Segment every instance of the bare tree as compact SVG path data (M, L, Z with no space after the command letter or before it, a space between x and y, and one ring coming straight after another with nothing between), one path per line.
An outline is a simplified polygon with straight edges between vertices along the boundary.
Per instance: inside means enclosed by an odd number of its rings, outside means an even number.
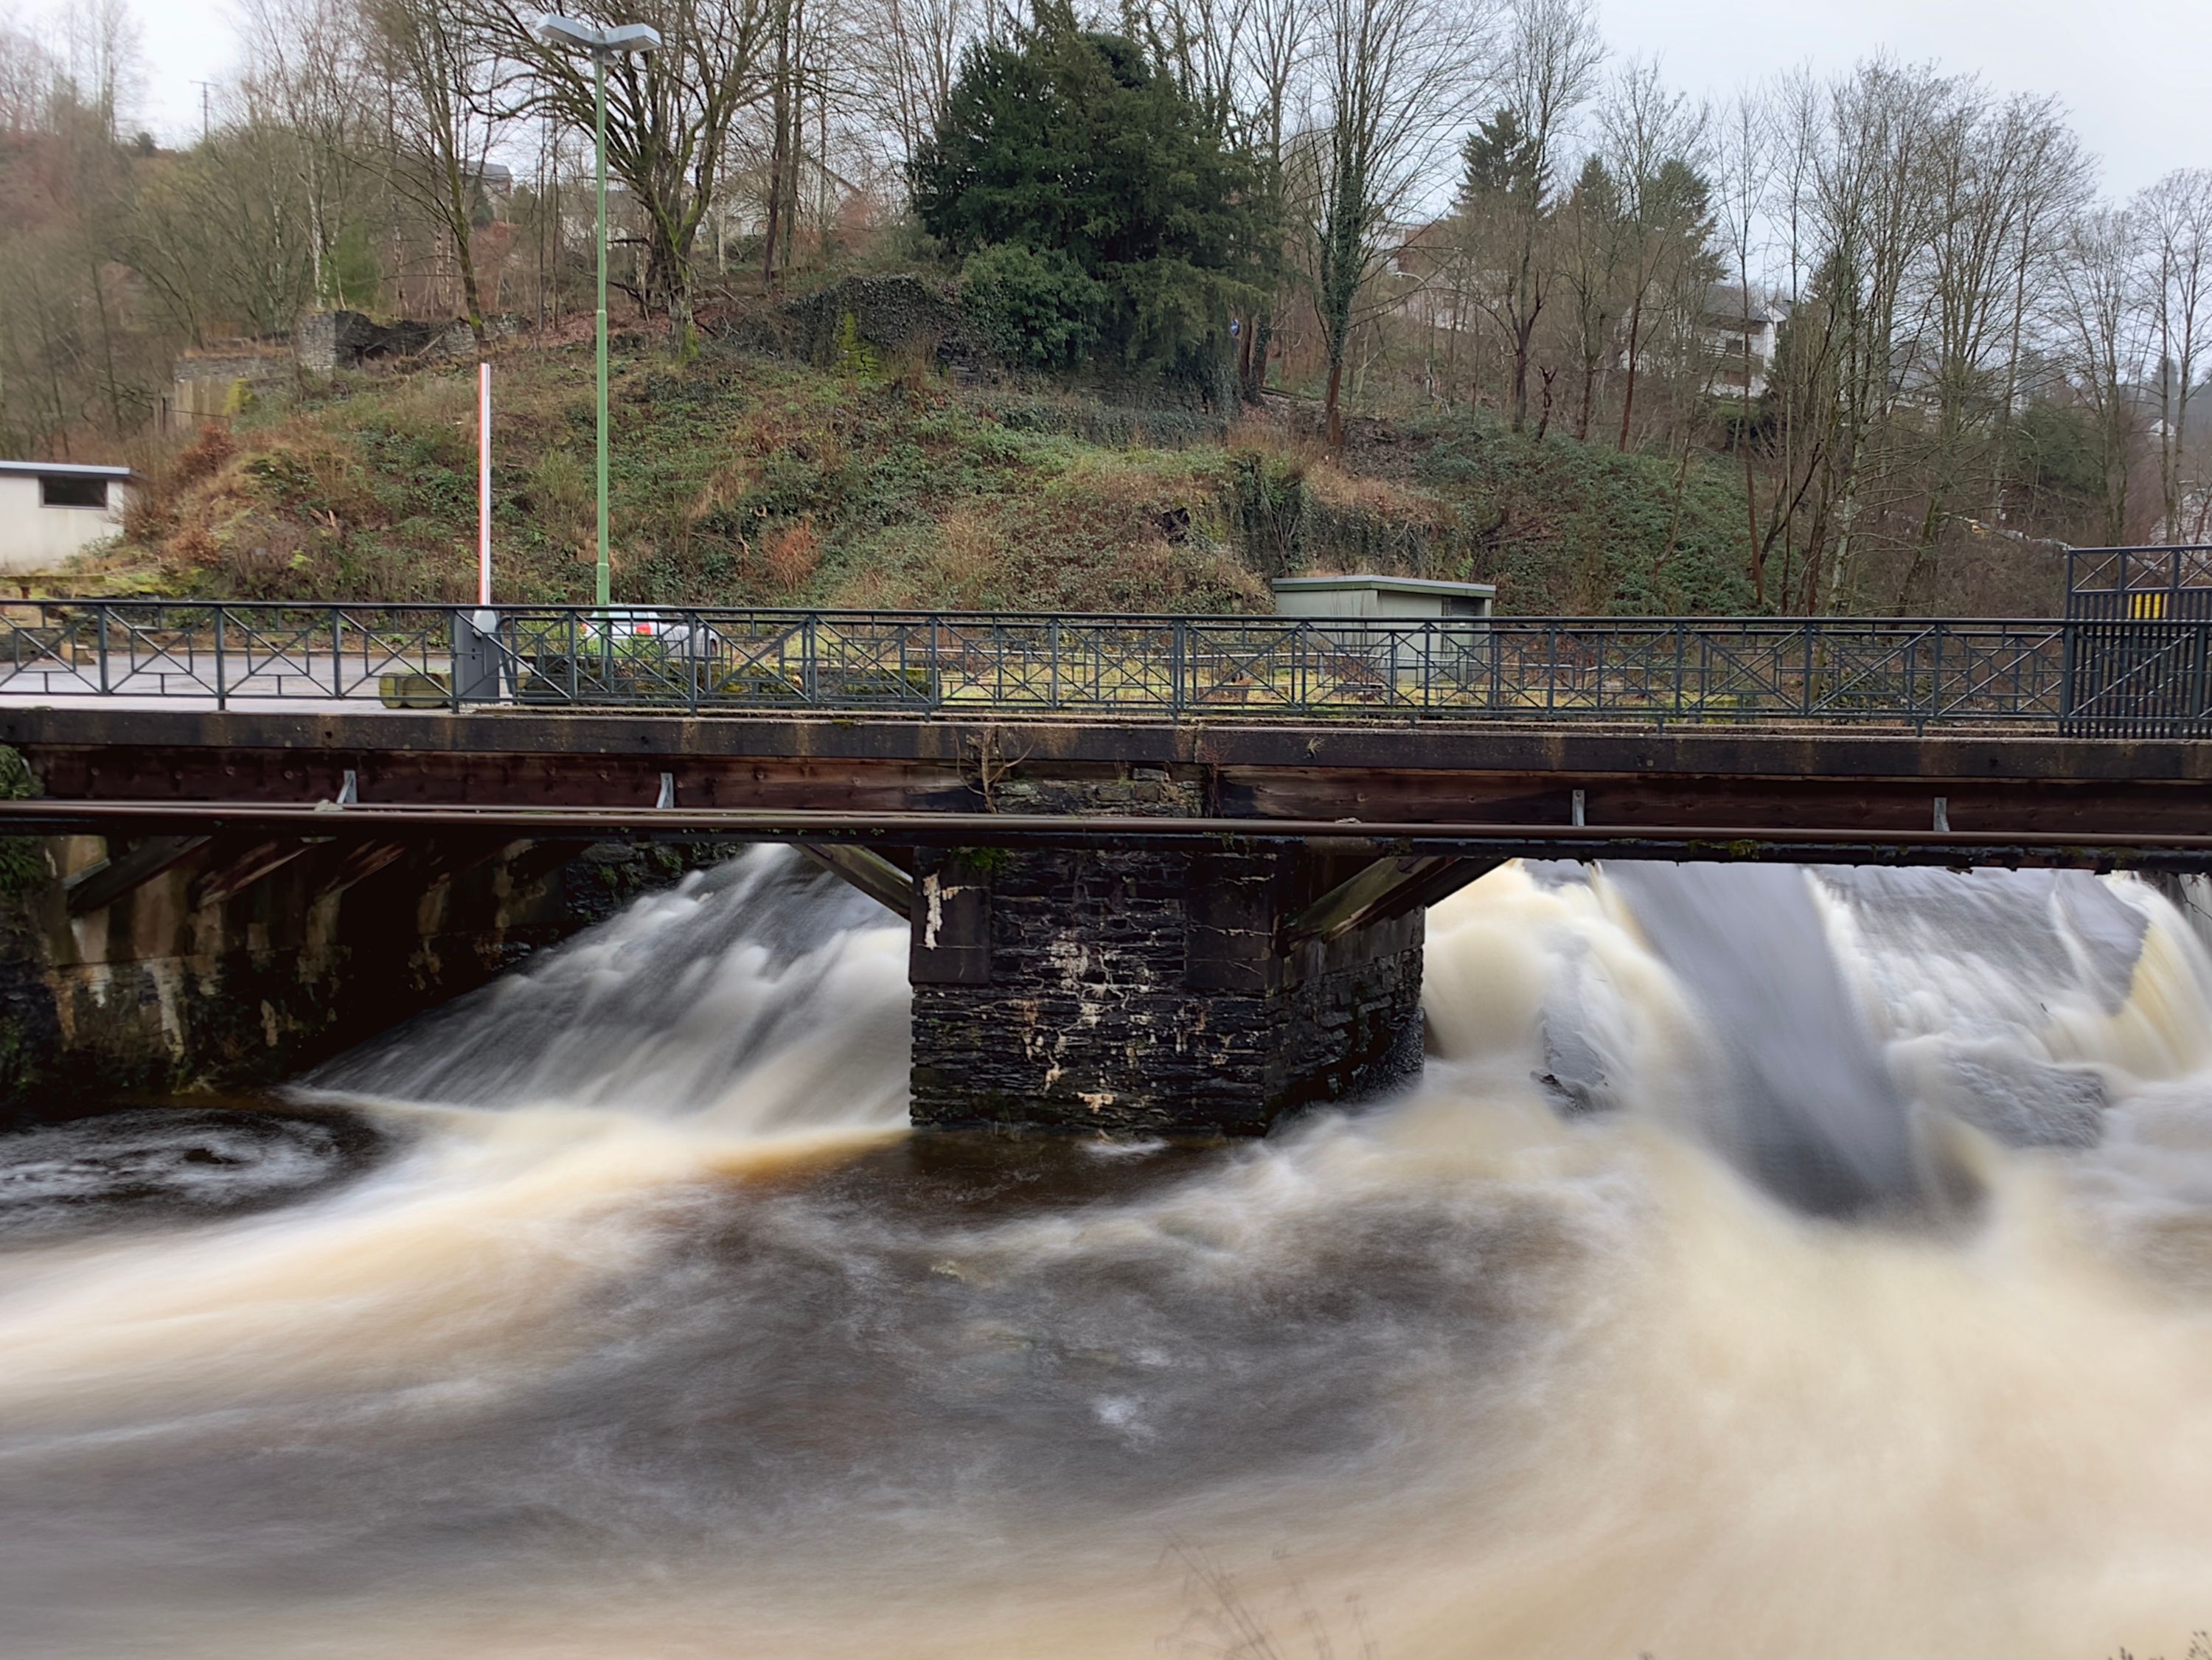
M2142 431L2138 395L2148 353L2140 286L2143 237L2141 225L2126 210L2102 206L2078 214L2066 228L2054 299L2054 321L2069 362L2072 381L2089 411L2102 490L2102 536L2108 544L2123 544L2130 534L2131 475Z
M690 339L694 244L715 198L742 118L771 92L776 10L788 0L571 0L566 9L597 24L647 23L659 29L665 47L650 56L621 58L607 69L607 165L630 192L646 246L641 301L648 310L664 313L679 350ZM593 124L593 82L589 64L538 40L533 31L538 12L507 0L473 0L480 8L480 26L495 49L529 71L528 94L505 106L514 113L528 111L588 131Z
M935 131L948 100L965 48L981 30L983 21L981 0L878 0L851 13L844 51L857 70L856 99L892 139L893 160L902 166Z
M1698 169L1705 151L1708 112L1662 84L1655 63L1626 66L1601 115L1606 161L1619 195L1626 295L1622 397L1617 448L1629 448L1638 373L1647 337L1646 312L1662 295L1687 289L1702 290L1699 275L1706 269L1711 227L1705 182ZM1702 313L1704 294L1699 291L1692 301Z
M1824 142L1814 150L1809 210L1820 246L1818 271L1825 301L1837 323L1837 441L1827 448L1826 487L1835 515L1832 543L1824 551L1826 569L1813 575L1822 609L1837 610L1850 585L1863 522L1883 502L1874 489L1884 475L1880 447L1897 435L1893 417L1903 383L1899 370L1917 352L1922 317L1911 312L1909 278L1933 229L1927 155L1939 114L1954 99L1950 83L1924 70L1905 70L1877 59L1820 94L1814 120Z
M1313 124L1297 151L1304 239L1327 362L1326 421L1330 444L1342 445L1341 394L1347 348L1362 295L1395 246L1392 231L1432 184L1455 131L1478 104L1486 84L1490 19L1481 0L1318 0Z
M2036 214L2040 198L2038 169L2050 152L2048 136L2059 119L2052 100L2020 99L1992 110L1977 86L1959 85L1954 100L1931 125L1928 170L1932 226L1926 268L1928 350L1919 375L1935 417L1924 434L1924 504L1895 604L1899 615L1923 599L1936 573L1941 542L1968 481L1967 468L1994 430L2007 340L2019 281L2014 252L2021 223Z
M1503 79L1507 102L1522 133L1529 186L1510 196L1512 223L1492 308L1508 334L1511 366L1509 392L1512 424L1516 432L1527 424L1533 336L1549 295L1549 260L1539 261L1538 252L1550 205L1550 186L1572 112L1589 97L1604 52L1590 0L1512 0Z
M287 163L297 178L309 222L307 240L312 293L358 304L365 296L347 294L332 269L334 251L346 213L353 207L372 137L363 116L370 103L362 11L349 0L243 0L241 10L249 58L241 86L248 123L280 126L290 135Z
M2154 337L2156 433L2165 537L2177 542L2202 532L2184 527L2185 502L2191 481L2186 478L2189 419L2193 390L2205 367L2206 334L2212 330L2212 170L2197 169L2172 173L2142 193L2133 210L2145 240L2146 284Z
M1255 307L1239 329L1238 374L1245 399L1255 400L1266 381L1278 316L1284 306L1283 283L1295 269L1295 260L1284 257L1283 239L1289 231L1291 177L1292 103L1310 58L1317 17L1314 0L1253 0L1238 78L1238 116L1242 141L1253 165L1261 218L1276 240L1270 248L1270 268L1260 274L1268 297Z
M1753 262L1770 209L1779 149L1769 103L1756 92L1746 88L1733 100L1720 127L1717 164L1718 225L1734 283L1738 330L1733 363L1723 365L1723 380L1735 381L1738 407L1734 443L1743 472L1747 526L1746 556L1756 605L1763 611L1768 604L1766 576L1771 536L1762 532L1756 462L1753 399L1759 369L1753 345L1754 289Z
M2022 179L2022 203L2012 261L2014 287L1993 458L1992 517L2002 524L2006 516L2014 418L2023 398L2042 390L2027 379L2030 324L2037 318L2057 260L2063 256L2063 240L2052 233L2080 211L2094 196L2094 171L2074 134L2063 125L2054 109L2052 122L2039 134Z
M508 61L465 7L466 0L364 0L364 15L377 71L387 87L394 130L386 168L391 185L430 215L443 234L456 265L462 310L480 351L487 342L484 305L473 252L475 222L490 150L504 122L500 103L514 72Z

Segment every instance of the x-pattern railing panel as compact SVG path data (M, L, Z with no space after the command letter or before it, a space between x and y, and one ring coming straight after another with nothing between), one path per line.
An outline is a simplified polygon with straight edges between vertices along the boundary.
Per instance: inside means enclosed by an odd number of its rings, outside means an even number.
M762 608L612 608L246 604L149 600L31 602L0 607L0 696L109 695L250 702L320 699L720 709L1065 712L1112 717L1240 714L1323 718L1876 722L1905 725L2069 721L2075 731L2198 732L2212 722L2212 622L2175 618L2013 623L1969 620L1453 618L1441 620L804 611Z
M1934 714L1938 721L1996 714L2016 716L2027 713L2056 720L2063 710L2064 635L2057 627L1994 630L1985 635L1961 630L1944 661L1944 677L1937 687Z

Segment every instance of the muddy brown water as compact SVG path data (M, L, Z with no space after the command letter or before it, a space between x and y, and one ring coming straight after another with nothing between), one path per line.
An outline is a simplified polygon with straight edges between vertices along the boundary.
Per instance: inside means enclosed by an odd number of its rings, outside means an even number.
M2185 912L2128 878L1507 867L1431 917L1429 1069L1407 1094L1231 1148L912 1136L903 1129L903 938L859 902L765 851L641 904L527 970L260 1102L130 1106L0 1137L0 1651L11 1657L1305 1656L1448 1657L2179 1656L2212 1614L2212 967Z

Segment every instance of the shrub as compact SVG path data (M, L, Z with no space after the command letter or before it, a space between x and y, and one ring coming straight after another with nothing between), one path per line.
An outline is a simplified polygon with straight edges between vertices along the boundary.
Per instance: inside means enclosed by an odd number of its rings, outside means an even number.
M1007 362L1047 370L1071 367L1097 348L1100 321L1108 298L1105 289L1064 253L1003 244L983 248L969 258L963 268L961 300L963 313Z

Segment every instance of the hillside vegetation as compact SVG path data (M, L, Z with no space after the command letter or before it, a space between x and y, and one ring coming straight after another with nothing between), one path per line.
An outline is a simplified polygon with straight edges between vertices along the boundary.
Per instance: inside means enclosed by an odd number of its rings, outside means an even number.
M1540 441L1471 417L1408 429L1363 425L1342 459L1293 439L1286 416L1247 415L1233 426L1191 410L1137 410L1073 397L959 387L925 372L837 374L769 357L713 350L679 368L645 353L618 356L613 399L615 594L626 601L849 607L1231 611L1268 609L1267 577L1297 571L1375 569L1498 582L1508 609L1574 612L1741 611L1750 605L1728 476L1699 458L1686 467L1554 437ZM155 477L119 544L61 574L58 592L266 599L464 600L474 595L475 387L465 369L350 375L203 435ZM592 572L590 354L562 347L513 349L499 359L495 438L496 597L513 604L586 601Z

